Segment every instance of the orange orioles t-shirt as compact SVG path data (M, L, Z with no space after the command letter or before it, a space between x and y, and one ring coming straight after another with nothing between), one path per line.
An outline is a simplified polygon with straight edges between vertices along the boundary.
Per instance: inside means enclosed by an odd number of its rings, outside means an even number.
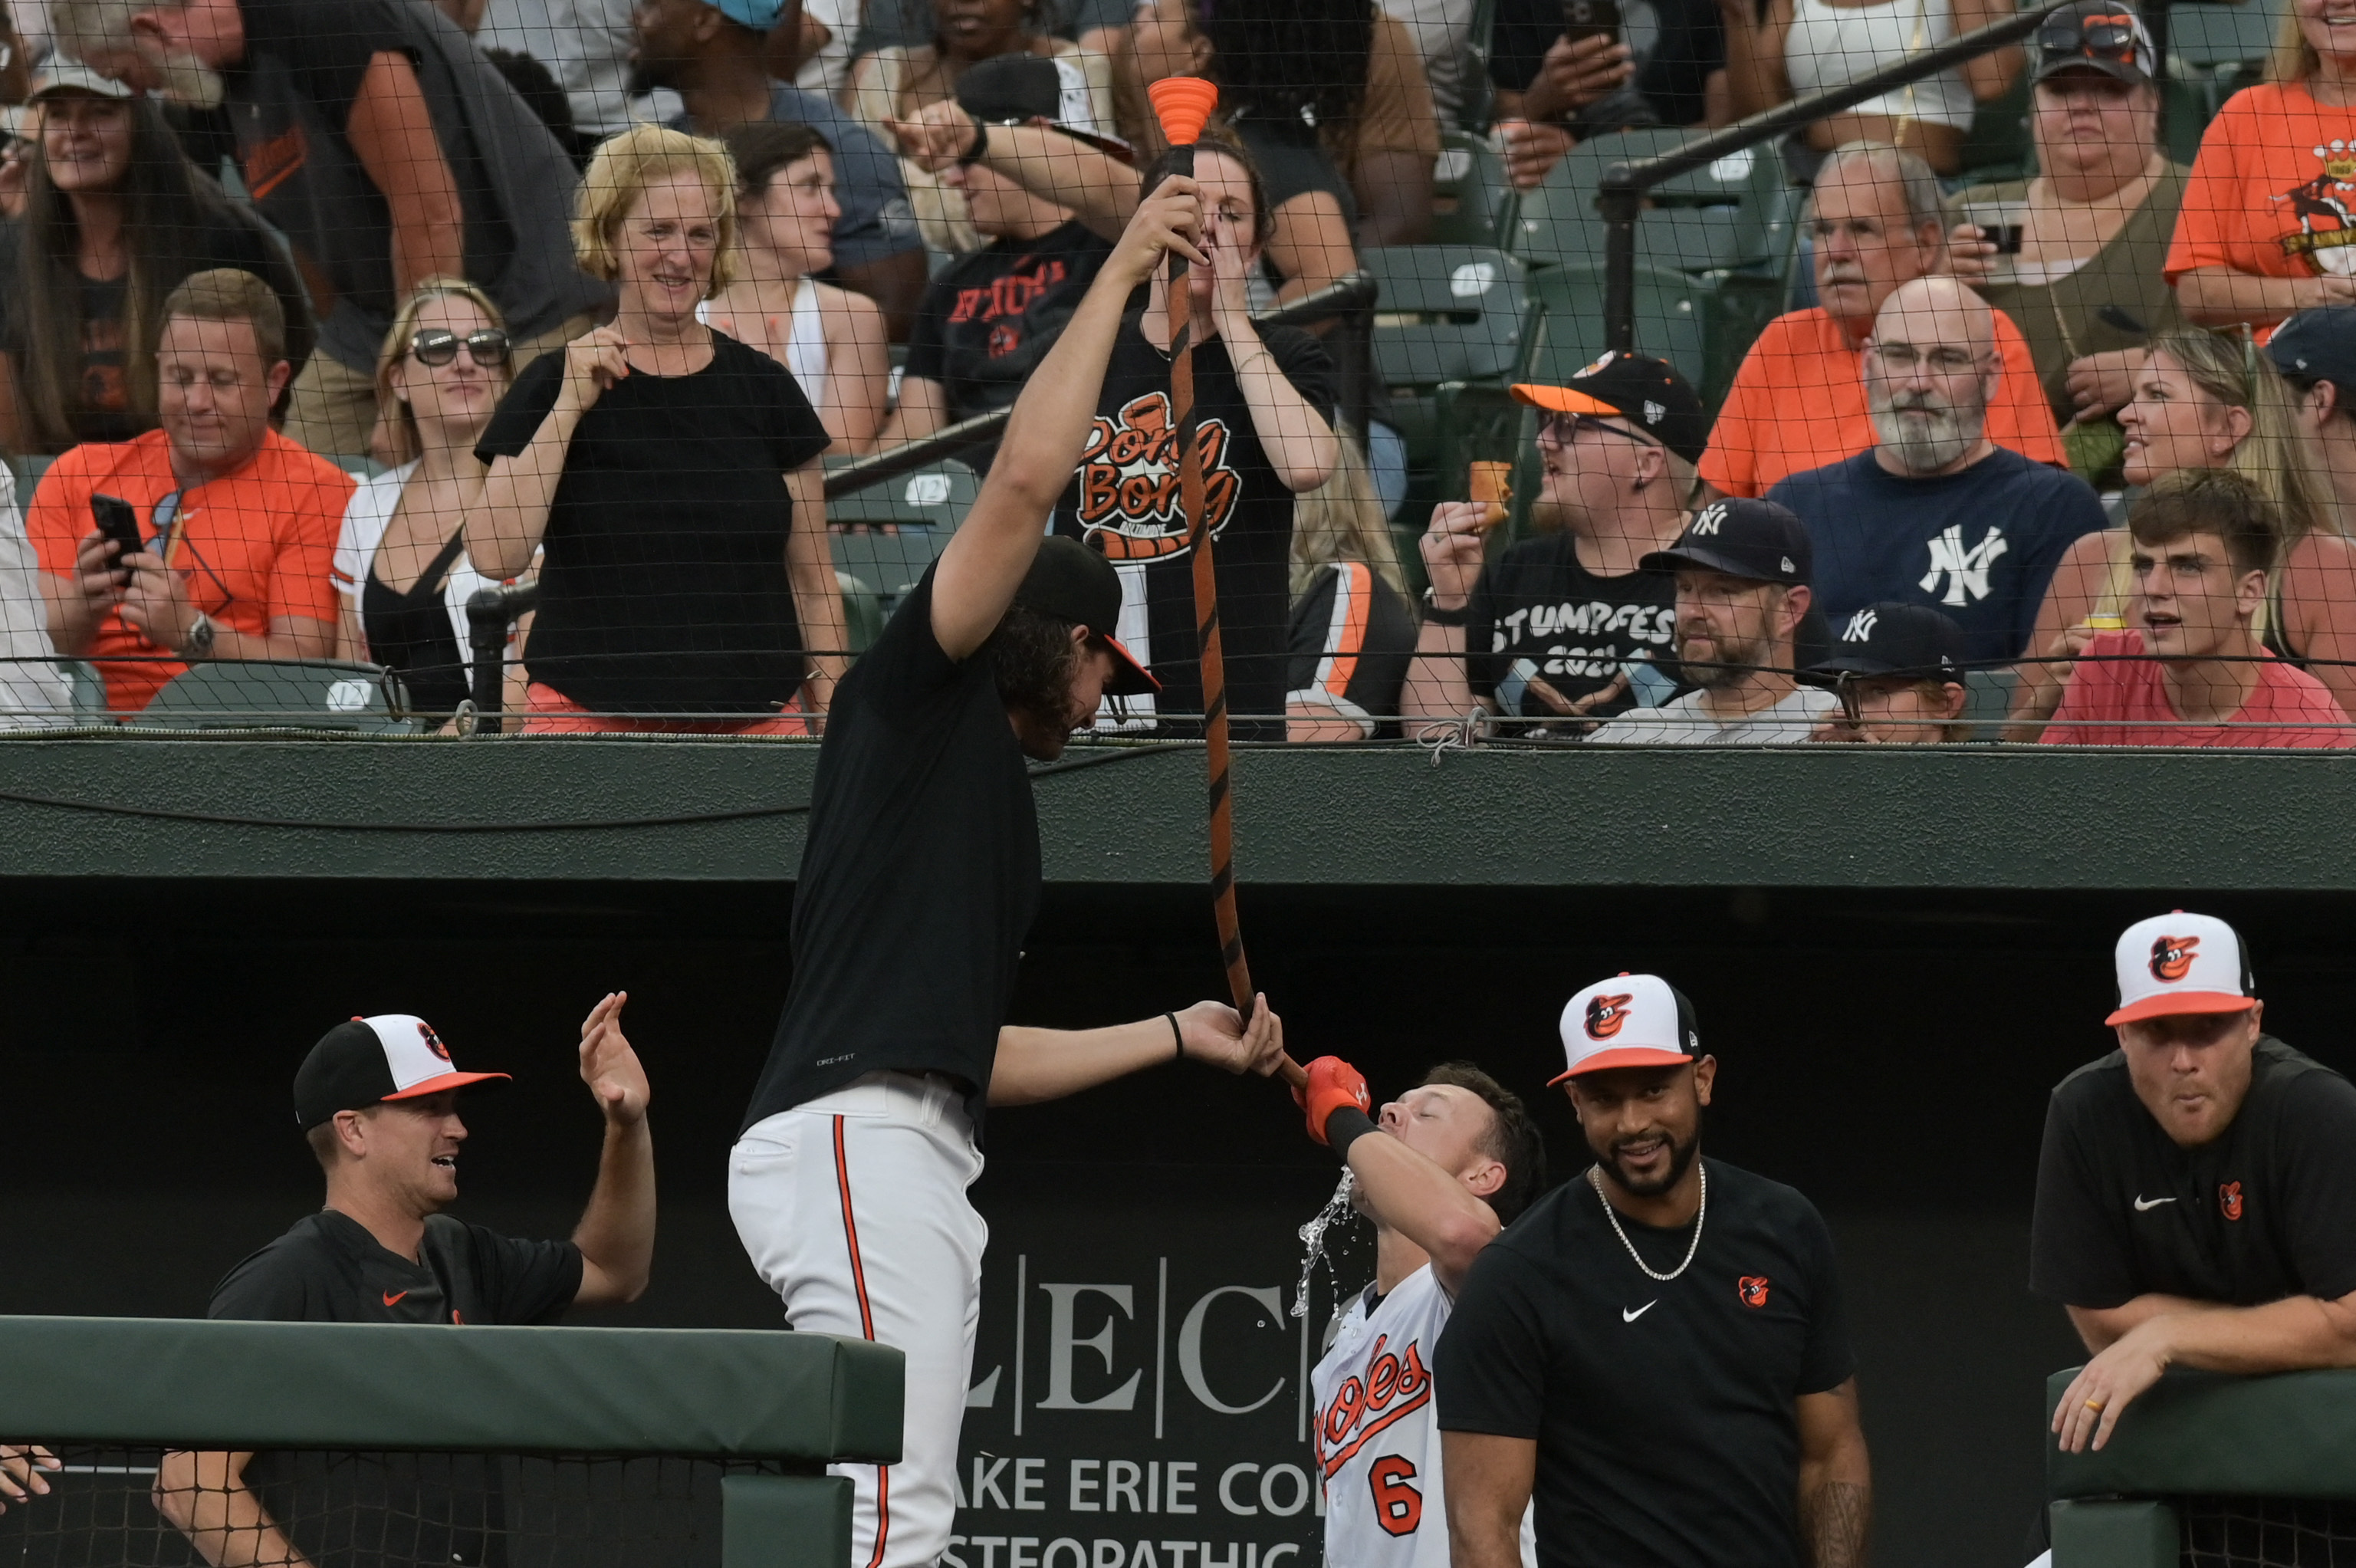
M1878 445L1868 405L1859 349L1850 344L1840 324L1819 306L1781 316L1762 332L1738 371L1697 469L1701 478L1727 496L1760 497L1787 475L1837 463ZM2008 317L2000 310L1992 312L2003 372L1987 413L1987 438L2038 462L2064 467L2067 459L2026 342Z
M335 626L338 606L329 569L342 514L356 485L348 474L273 431L254 456L238 470L179 494L179 542L171 560L191 604L226 629L260 637L279 618L310 618ZM121 444L85 443L64 453L44 476L29 508L26 525L44 573L71 576L80 542L94 529L90 497L109 494L132 503L145 539L156 539L156 504L180 489L170 466L167 438L159 429ZM156 657L170 652L148 641L116 608L105 615L87 655L99 665L111 711L138 712L186 665Z
M2356 109L2321 107L2302 84L2269 84L2246 89L2229 99L2207 129L2191 171L2163 273L2172 286L2185 272L2202 267L2224 267L2250 274L2286 278L2356 274Z

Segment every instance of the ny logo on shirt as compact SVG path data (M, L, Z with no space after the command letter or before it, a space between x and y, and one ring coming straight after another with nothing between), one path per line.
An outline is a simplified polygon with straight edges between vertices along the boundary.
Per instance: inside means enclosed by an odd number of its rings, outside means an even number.
M1931 566L1918 585L1926 593L1938 593L1941 577L1948 579L1941 602L1951 607L1964 607L1975 600L1985 600L1989 594L1988 572L1996 561L2009 551L2000 528L1990 527L1979 543L1966 548L1962 540L1962 525L1952 525L1928 542Z

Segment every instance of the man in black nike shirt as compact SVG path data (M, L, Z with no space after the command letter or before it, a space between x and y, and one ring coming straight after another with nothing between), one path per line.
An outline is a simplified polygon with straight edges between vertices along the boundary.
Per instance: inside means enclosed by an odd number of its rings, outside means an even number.
M2069 1075L2052 1092L2040 1165L2032 1235L2031 1289L2061 1302L2093 1357L2059 1403L2052 1424L2066 1450L2104 1445L2126 1406L2172 1365L2244 1374L2356 1365L2356 1085L2265 1033L2246 951L2237 932L2222 919L2177 911L2130 926L2115 950L2120 1006L2109 1015L2120 1048Z
M1430 717L1460 719L1476 708L1532 724L1513 728L1578 735L1637 705L1658 705L1676 685L1675 584L1669 573L1640 569L1643 556L1672 546L1688 521L1685 505L1708 432L1707 414L1688 382L1665 360L1613 352L1558 386L1516 385L1513 396L1539 409L1538 448L1544 470L1530 518L1539 536L1510 547L1484 566L1484 507L1476 501L1438 506L1420 544L1430 583L1418 652L1406 685L1408 711Z
M1568 1091L1596 1163L1582 1176L1542 1197L1472 1262L1434 1366L1453 1568L1518 1568L1520 1520L1534 1499L1537 1558L1542 1568L1844 1568L1864 1563L1871 1480L1831 1238L1812 1203L1794 1189L1699 1155L1701 1111L1710 1101L1717 1062L1701 1050L1690 1003L1659 976L1621 974L1574 995L1562 1015Z
M606 1123L596 1185L571 1240L516 1240L441 1213L457 1196L457 1161L467 1133L457 1110L461 1090L508 1074L458 1071L437 1033L413 1015L358 1017L329 1031L310 1051L294 1079L294 1115L327 1177L326 1206L234 1267L215 1289L208 1315L215 1319L465 1325L550 1323L573 1305L635 1301L648 1283L657 1219L647 1077L620 1026L626 993L604 997L582 1026L580 1071ZM171 1452L163 1456L155 1491L158 1508L214 1568L305 1563L337 1542L373 1541L382 1563L494 1564L502 1561L502 1518L495 1460L480 1455L328 1455L306 1453Z

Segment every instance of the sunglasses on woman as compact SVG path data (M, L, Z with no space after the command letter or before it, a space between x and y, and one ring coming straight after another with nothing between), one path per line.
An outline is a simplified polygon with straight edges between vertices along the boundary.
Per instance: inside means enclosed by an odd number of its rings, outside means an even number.
M2136 66L2138 38L2131 22L2123 17L2091 16L2081 19L2057 19L2047 22L2039 34L2039 48L2048 57L2076 56Z
M485 328L462 337L444 329L428 329L416 332L410 341L410 355L420 363L436 368L453 363L462 343L477 367L496 368L507 365L512 349L509 333L497 328Z

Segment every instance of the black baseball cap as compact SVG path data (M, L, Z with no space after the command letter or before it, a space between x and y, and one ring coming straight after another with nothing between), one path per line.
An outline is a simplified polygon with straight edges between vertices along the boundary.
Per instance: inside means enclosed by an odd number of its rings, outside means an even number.
M2152 83L2155 56L2150 38L2134 7L2110 0L2079 0L2050 16L2033 37L2035 83L2072 70L2090 70L2132 84Z
M509 1074L457 1071L445 1046L429 1024L415 1015L386 1015L354 1018L329 1030L312 1048L297 1071L293 1090L297 1126L306 1133L346 1110L360 1110L379 1103L420 1098L466 1085L510 1079Z
M1779 504L1757 499L1728 497L1698 510L1670 549L1649 553L1639 560L1640 569L1673 572L1681 569L1710 570L1756 581L1799 586L1810 581L1813 552L1807 531L1793 512Z
M1965 644L1963 630L1952 618L1931 607L1880 600L1849 615L1827 654L1808 666L1808 673L1817 676L1894 677L1962 682Z
M1133 151L1127 143L1066 121L1064 111L1065 81L1055 60L1018 50L972 64L958 81L955 94L958 105L985 125L1037 125L1057 130L1126 162L1133 161Z
M2342 403L2356 396L2356 306L2315 306L2294 314L2276 328L2266 349L2283 377L2301 385L2328 381L2342 391Z
M1701 400L1679 371L1665 360L1610 350L1558 385L1516 384L1510 389L1515 399L1549 412L1624 417L1688 463L1697 463L1706 449L1709 425Z
M1080 625L1113 653L1115 668L1105 690L1108 695L1126 696L1160 692L1161 683L1114 636L1122 598L1119 574L1104 555L1078 541L1061 535L1045 538L1012 601L1042 614Z

